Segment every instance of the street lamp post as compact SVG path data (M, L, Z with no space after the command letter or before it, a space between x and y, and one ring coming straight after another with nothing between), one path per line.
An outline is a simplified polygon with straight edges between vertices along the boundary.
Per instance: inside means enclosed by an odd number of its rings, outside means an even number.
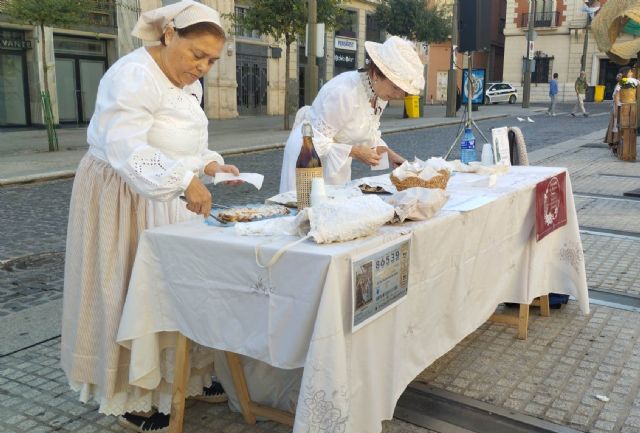
M447 91L447 104L446 117L456 117L457 79L457 74L455 62L456 51L458 43L458 0L453 1L452 23L451 46L451 51L450 68L448 72Z
M523 87L522 106L524 108L528 108L530 100L531 77L532 63L531 42L533 40L536 5L536 0L531 0L530 2L528 27L527 38L527 55L525 63L525 70Z
M308 97L307 105L310 105L315 98L318 92L318 68L316 59L317 45L317 0L308 0L309 14L308 37L309 44L307 54L308 81L305 83L308 88Z
M587 13L587 22L585 26L585 34L582 54L581 59L581 64L580 71L585 71L586 65L586 60L588 45L588 37L589 37L588 33L591 21L591 15Z

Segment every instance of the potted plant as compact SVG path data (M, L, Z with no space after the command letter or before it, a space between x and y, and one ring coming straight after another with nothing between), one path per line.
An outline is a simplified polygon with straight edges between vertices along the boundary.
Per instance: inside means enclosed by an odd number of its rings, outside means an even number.
M620 87L620 101L623 103L636 103L636 88L640 83L637 79L630 77L624 77L620 79L619 83Z

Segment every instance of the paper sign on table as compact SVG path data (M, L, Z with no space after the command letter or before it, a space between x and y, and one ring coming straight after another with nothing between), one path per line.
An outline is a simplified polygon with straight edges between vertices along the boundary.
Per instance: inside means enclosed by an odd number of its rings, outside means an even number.
M536 184L536 238L538 242L559 227L565 226L567 222L566 199L566 171Z
M253 173L241 173L237 176L230 173L216 173L214 180L214 184L219 184L217 183L237 180L241 180L245 182L249 183L256 187L257 189L261 189L264 178L263 174Z
M397 305L407 297L409 282L410 244L410 238L404 237L392 244L383 246L363 256L352 258L352 295L353 299L352 322L352 331L356 331Z
M492 148L495 162L498 164L510 165L510 154L508 134L508 127L502 127L500 128L494 128L491 130L492 134Z

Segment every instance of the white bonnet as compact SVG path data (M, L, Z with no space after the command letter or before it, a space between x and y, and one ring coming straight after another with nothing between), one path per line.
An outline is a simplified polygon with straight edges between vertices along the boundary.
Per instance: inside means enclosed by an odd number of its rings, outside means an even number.
M410 42L397 36L392 36L382 44L369 41L365 41L365 48L370 58L385 76L397 86L406 92L415 95L419 94L424 87L423 65L416 51Z
M132 32L132 35L146 41L159 41L166 27L171 24L176 28L180 29L201 22L210 22L222 28L219 12L194 0L182 0L180 2L146 12L141 15Z

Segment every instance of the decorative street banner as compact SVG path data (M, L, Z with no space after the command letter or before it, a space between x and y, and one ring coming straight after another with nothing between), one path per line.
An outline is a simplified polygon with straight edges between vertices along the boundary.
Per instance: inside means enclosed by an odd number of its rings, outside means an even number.
M485 69L473 69L471 74L472 80L471 79L472 89L472 104L483 104L484 100L485 88ZM462 103L465 104L467 103L467 98L468 86L467 81L468 73L468 69L463 70L462 91Z
M539 241L559 227L565 226L567 222L566 199L566 171L536 184L536 239Z
M356 331L397 305L406 298L408 289L410 239L404 238L389 246L388 244L364 257L352 258L352 288L353 312L352 331Z

